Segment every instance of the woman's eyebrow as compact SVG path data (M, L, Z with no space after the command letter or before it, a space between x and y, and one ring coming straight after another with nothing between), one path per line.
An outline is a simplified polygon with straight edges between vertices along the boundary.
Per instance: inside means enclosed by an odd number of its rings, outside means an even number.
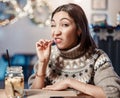
M69 21L71 23L75 22L71 19L67 18L61 18L60 21L65 20ZM52 17L51 22L55 22L55 21Z
M68 18L61 18L60 21L64 20L64 19L69 21L72 22L73 22L73 20Z
M65 18L61 18L60 21L65 20L67 20L72 23L74 21L71 19ZM51 19L51 22L55 22L55 20L53 19Z
M63 19L71 21L71 19L66 18L62 18L59 20L65 20Z

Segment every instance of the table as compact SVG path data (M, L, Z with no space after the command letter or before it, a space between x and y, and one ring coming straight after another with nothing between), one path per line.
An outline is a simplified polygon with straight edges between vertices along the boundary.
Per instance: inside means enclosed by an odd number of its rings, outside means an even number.
M34 89L25 89L24 92L25 90L25 94L24 98L93 98L93 97L86 95L83 94L78 96L76 94L74 91L50 91L46 90ZM5 95L5 90L4 89L0 89L0 98L7 98L6 93Z
M25 97L23 98L68 98L77 97L76 93L72 91L50 91L46 90L34 89L26 89L24 90L25 92ZM5 90L4 89L0 89L0 98L7 98L6 93L5 95ZM68 96L70 97L67 97Z

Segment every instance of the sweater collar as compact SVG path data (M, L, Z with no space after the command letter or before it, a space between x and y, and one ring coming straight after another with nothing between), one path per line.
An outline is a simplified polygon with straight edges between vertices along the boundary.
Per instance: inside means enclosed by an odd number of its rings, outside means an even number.
M66 58L74 59L75 58L80 57L81 53L79 49L80 48L80 44L78 44L78 45L68 50L59 50L61 56L65 57Z

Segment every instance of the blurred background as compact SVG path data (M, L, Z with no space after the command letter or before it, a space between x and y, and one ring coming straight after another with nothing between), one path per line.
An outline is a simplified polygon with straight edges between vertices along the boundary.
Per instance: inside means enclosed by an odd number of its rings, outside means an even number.
M90 30L91 34L99 48L103 49L108 55L110 58L113 64L113 66L118 75L120 76L120 23L120 0L0 0L0 88L4 88L4 84L5 72L8 64L7 62L6 49L8 49L9 50L10 60L11 65L17 66L21 66L23 67L23 71L25 78L25 88L28 88L27 82L28 78L33 72L33 66L37 60L35 46L36 41L37 41L42 38L49 39L51 39L50 34L51 34L50 27L50 21L51 13L54 9L60 5L68 3L74 3L78 4L82 7L85 12L88 19L89 25Z

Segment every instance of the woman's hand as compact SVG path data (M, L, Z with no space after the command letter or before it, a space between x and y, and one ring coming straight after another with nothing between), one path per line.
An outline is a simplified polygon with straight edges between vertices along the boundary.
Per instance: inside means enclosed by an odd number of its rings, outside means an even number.
M47 63L49 61L51 48L52 41L48 40L44 40L42 39L37 42L36 43L36 49L39 60L39 62L43 62Z
M54 83L56 84L50 85L49 85L42 89L53 90L58 91L66 89L69 87L67 78L66 80L63 80L59 82Z

